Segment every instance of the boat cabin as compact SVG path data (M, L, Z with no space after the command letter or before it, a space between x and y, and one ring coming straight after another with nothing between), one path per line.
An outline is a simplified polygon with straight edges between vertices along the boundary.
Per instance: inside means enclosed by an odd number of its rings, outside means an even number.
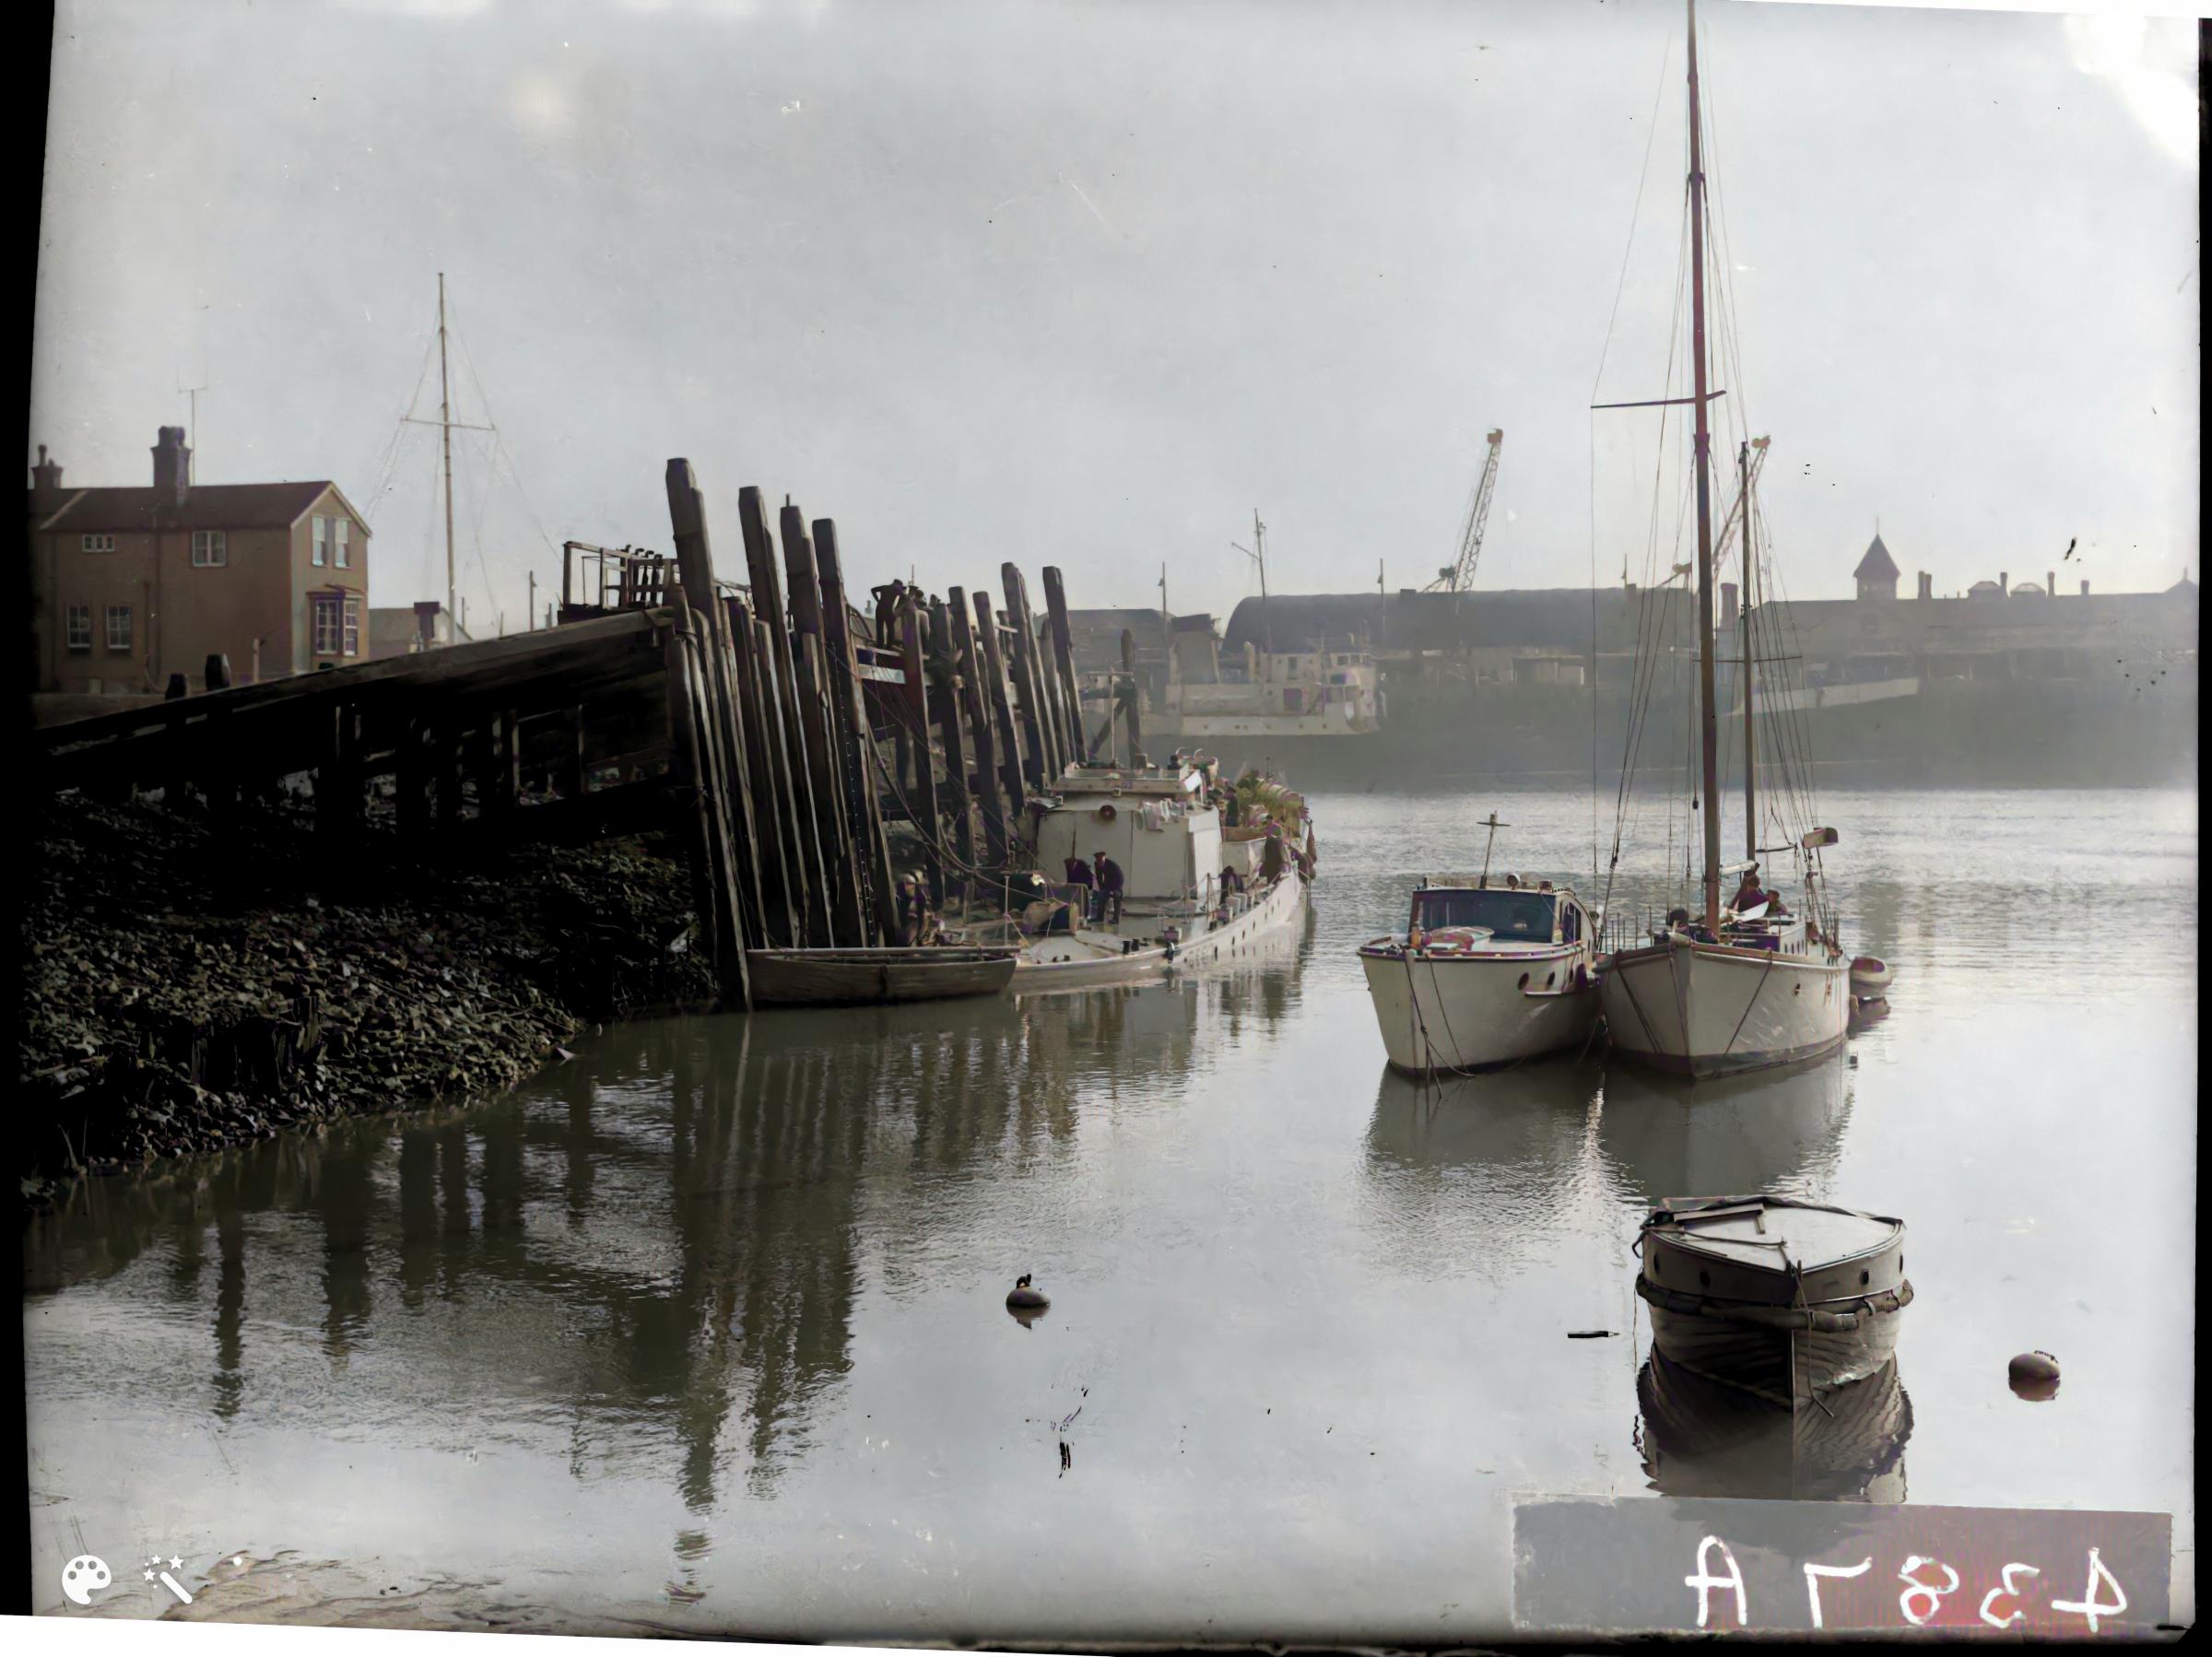
M1040 816L1035 855L1047 881L1056 883L1067 859L1077 858L1089 864L1096 852L1104 851L1124 871L1125 901L1211 900L1225 859L1218 813L1204 802L1204 772L1193 770L1181 776L1161 770L1072 769L1058 781L1058 799Z
M1524 944L1545 946L1579 943L1594 935L1595 928L1587 909L1571 888L1506 887L1464 877L1436 876L1425 878L1413 894L1408 921L1408 934L1423 934L1447 929L1479 929L1492 944Z

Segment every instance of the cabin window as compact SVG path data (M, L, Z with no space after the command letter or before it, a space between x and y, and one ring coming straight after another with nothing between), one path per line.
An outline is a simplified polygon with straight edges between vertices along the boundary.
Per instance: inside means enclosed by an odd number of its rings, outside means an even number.
M1424 929L1473 926L1488 928L1497 937L1514 940L1550 942L1553 934L1556 899L1555 895L1498 889L1431 888L1418 895L1418 925Z
M1579 941L1581 935L1579 911L1572 905L1567 905L1561 919L1562 942L1572 943Z

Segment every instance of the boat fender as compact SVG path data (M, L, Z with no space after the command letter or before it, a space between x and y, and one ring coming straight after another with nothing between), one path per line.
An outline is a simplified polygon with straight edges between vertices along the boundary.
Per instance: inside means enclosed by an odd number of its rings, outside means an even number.
M1095 814L1098 820L1103 822L1112 822L1117 815L1115 806L1109 803L1101 805Z
M1049 1299L1040 1290L1031 1286L1031 1274L1023 1274L1006 1298L1006 1304L1009 1310L1041 1310L1049 1306Z

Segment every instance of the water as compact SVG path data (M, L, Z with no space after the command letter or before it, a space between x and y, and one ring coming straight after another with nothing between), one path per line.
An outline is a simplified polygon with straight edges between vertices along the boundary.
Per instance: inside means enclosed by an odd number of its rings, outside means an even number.
M404 1625L964 1638L1479 1638L1507 1625L1511 1506L1518 1493L1645 1493L1635 1375L1647 1340L1628 1247L1649 1198L1763 1186L1905 1216L1914 1287L1899 1362L1912 1416L1899 1481L1912 1502L2154 1510L2176 1514L2175 1618L2192 1619L2196 808L2194 793L1831 794L1832 875L1852 945L1897 963L1891 1014L1830 1063L1689 1091L1591 1059L1425 1089L1388 1075L1351 947L1401 923L1414 872L1479 861L1471 818L1500 808L1500 865L1588 882L1591 812L1583 793L1503 793L1464 798L1319 797L1322 869L1310 923L1216 977L1050 1001L665 1022L613 1028L524 1090L473 1108L357 1123L101 1186L26 1235L33 1602L57 1611L64 1559L178 1554L209 1588L189 1613L127 1570L104 1615L206 1614ZM2006 1359L2034 1346L2065 1361L2060 1396L2031 1405L2006 1390ZM1619 903L1653 899L1665 847L1624 862ZM1054 1301L1031 1328L1002 1307L1024 1270Z

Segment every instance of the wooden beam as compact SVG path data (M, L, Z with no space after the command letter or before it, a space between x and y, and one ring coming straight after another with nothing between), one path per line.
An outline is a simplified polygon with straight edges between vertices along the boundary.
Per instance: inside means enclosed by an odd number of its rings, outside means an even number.
M974 770L970 789L982 815L987 864L995 877L1003 874L1008 857L1009 840L1007 811L994 734L994 717L984 690L991 671L977 638L967 593L957 585L947 589L947 601L956 643L960 686L966 705L968 732L974 747Z
M830 699L818 572L801 511L787 502L780 511L779 531L789 583L792 644L818 835L827 864L833 943L858 947L873 942L858 856L851 833L841 772L841 752Z
M798 847L804 874L808 944L824 947L837 940L830 873L837 854L837 841L823 838L821 814L815 797L815 770L809 749L809 727L803 714L803 691L797 681L790 620L773 542L766 523L759 489L749 485L740 490L739 509L755 613L765 632L769 653L762 659L772 671L788 781L787 818Z
M929 733L926 674L924 645L926 617L920 613L918 595L911 592L903 595L897 622L905 676L902 728L910 729L915 735L915 792L909 803L922 838L925 871L933 908L942 911L946 900L945 865L941 851L943 831L935 783L935 762Z
M1080 691L1073 660L1072 634L1062 571L1056 567L1045 566L1042 572L1052 657L1065 694L1064 707L1071 755L1083 756L1087 749L1080 699Z
M835 524L827 517L812 523L820 583L830 690L838 723L853 852L866 886L877 943L895 946L906 943L906 928L893 878L879 804L880 765L857 671Z

